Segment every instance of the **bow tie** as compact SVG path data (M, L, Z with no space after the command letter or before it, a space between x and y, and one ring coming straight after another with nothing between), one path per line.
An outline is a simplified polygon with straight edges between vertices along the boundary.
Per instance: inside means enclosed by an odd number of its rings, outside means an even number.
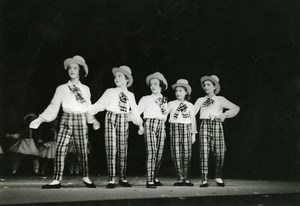
M185 118L189 118L189 113L187 112L187 108L188 108L186 104L182 103L180 103L176 110L174 116L172 116L176 119L178 118L179 112L181 112L184 119Z
M211 105L216 101L212 100L214 99L208 98L203 102L202 106L205 107L207 107Z
M167 111L164 104L168 103L167 102L167 98L165 97L161 97L163 98L159 98L155 101L159 106L161 110L162 115L163 114L166 114L167 112Z

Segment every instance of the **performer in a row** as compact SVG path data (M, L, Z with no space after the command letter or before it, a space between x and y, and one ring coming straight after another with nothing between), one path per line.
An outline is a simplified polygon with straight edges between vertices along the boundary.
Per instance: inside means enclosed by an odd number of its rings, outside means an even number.
M188 175L190 166L190 162L192 154L192 145L195 141L195 136L197 132L195 115L194 108L193 104L189 102L192 90L186 79L179 79L172 87L175 91L176 100L170 101L168 104L168 109L170 113L169 121L170 125L170 139L171 153L177 176L177 182L174 183L174 186L193 186L194 184L189 180Z
M107 162L109 181L106 187L109 188L115 188L117 183L116 176L116 170L119 177L119 184L124 187L131 187L132 185L128 182L126 178L127 156L127 152L129 132L129 119L136 125L140 127L139 134L143 132L142 122L143 122L139 115L137 106L134 94L126 89L132 85L133 81L132 73L130 68L126 66L121 66L112 69L114 80L116 87L114 88L107 89L98 101L90 107L89 112L92 115L105 110L107 111L105 119L105 145L107 158Z
M228 100L222 96L217 96L220 90L219 78L215 75L210 76L203 76L200 81L203 89L206 94L206 96L200 98L196 101L195 106L195 113L196 115L200 109L200 117L201 123L199 131L200 153L201 176L202 176L200 187L208 187L208 166L209 154L211 150L214 154L215 162L215 180L218 186L226 186L222 178L222 168L224 163L226 147L222 123L226 118L231 118L237 115L240 109L239 107ZM223 112L224 108L227 111Z
M150 89L152 94L142 97L139 102L139 113L143 115L144 120L145 118L144 127L144 132L146 148L146 188L156 188L156 186L162 186L162 184L157 177L160 166L164 148L164 144L166 136L165 126L165 122L167 118L168 113L167 108L167 98L162 95L162 92L166 90L168 86L168 84L164 76L160 72L156 72L146 77L146 82Z
M40 114L38 118L31 122L30 128L37 129L41 123L53 121L57 116L60 109L62 106L63 112L60 123L60 127L57 138L58 143L54 165L54 172L53 181L46 185L42 186L43 189L60 188L65 162L65 157L68 149L67 149L70 139L74 137L74 142L78 155L83 177L82 179L86 187L95 188L95 184L90 180L88 170L87 144L88 142L88 132L87 119L93 124L94 129L99 129L99 122L93 117L87 117L86 114L88 109L91 104L90 98L91 96L89 87L81 83L80 79L88 75L88 67L84 59L80 56L77 55L72 58L69 58L64 61L64 68L68 71L69 80L68 82L57 87L52 101L42 114Z

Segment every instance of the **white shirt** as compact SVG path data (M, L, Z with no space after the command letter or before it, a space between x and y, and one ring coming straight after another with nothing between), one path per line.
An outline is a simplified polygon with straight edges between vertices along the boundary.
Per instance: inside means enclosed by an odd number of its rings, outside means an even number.
M40 116L41 117L47 122L50 122L54 120L57 116L61 106L62 106L63 111L67 113L86 113L88 109L88 108L91 104L90 98L91 96L89 87L78 82L75 86L79 87L81 91L82 95L85 100L85 103L81 103L81 102L76 100L75 94L70 90L68 86L72 86L73 85L70 80L69 82L59 86L58 86L56 90L53 98L48 106Z
M178 107L181 103L179 100L175 100L168 103L168 112L170 115L169 119L169 123L177 123L188 124L192 124L192 133L197 133L196 130L197 126L196 125L195 115L194 108L193 104L187 101L186 101L181 102L187 105L187 111L186 111L189 115L189 117L188 118L184 118L181 111L179 113L177 118L174 118L174 115Z
M89 107L88 111L90 115L93 115L99 112L106 110L114 113L121 114L129 114L129 117L132 122L137 125L141 125L142 124L142 120L139 115L137 106L134 94L126 89L127 90L123 90L117 87L115 88L111 88L106 90L104 93L96 103ZM127 112L121 111L119 107L119 96L122 91L128 98L127 105Z
M212 119L217 118L223 113L223 109L227 109L227 111L223 114L226 114L226 118L230 118L235 116L237 115L239 111L239 107L228 100L222 96L218 96L214 95L214 96L210 98L214 100L214 102L212 105L206 106L206 107L202 105L208 98L208 96L202 97L197 100L194 106L195 110L195 115L197 114L200 109L200 119Z
M163 120L165 121L167 118L167 102L162 106L164 106L166 110L166 114L162 114L160 106L155 102L158 98L163 98L163 96L161 95L159 96L152 94L151 95L143 96L140 100L138 104L139 114L143 114L144 119L150 118L154 118L158 119Z

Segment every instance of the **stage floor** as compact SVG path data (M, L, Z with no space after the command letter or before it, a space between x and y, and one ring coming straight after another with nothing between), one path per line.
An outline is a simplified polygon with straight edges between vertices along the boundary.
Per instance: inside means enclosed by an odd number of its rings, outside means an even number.
M149 189L145 188L145 178L141 177L128 177L129 182L133 184L132 188L117 187L114 189L106 189L107 177L99 176L92 176L91 178L98 187L94 189L86 188L83 184L80 176L67 176L62 180L62 189L40 189L41 186L50 182L52 177L26 176L6 176L0 178L0 205L13 205L17 204L24 205L124 205L191 205L200 204L245 205L257 205L261 204L266 205L300 205L300 181L272 181L225 179L226 187L217 187L213 179L209 179L209 188L199 188L200 179L190 179L196 185L193 187L174 187L175 178L164 177L160 179L164 186L153 189Z

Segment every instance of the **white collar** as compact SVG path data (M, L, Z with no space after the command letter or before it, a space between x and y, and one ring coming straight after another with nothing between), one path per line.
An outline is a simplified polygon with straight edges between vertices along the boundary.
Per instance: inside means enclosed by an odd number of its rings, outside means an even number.
M161 93L158 95L152 93L151 95L153 98L154 99L162 98L163 96Z
M77 84L74 84L69 80L67 84L70 86L74 86L73 85L77 86L81 86L82 85L80 81L79 80Z

